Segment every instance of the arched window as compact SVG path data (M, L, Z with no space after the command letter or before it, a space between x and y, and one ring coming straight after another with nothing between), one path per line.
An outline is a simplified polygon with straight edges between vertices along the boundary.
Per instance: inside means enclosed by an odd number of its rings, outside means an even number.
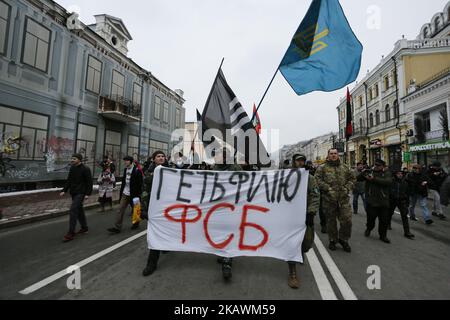
M429 35L428 28L425 28L423 32L423 35L424 39L428 38Z
M381 120L380 117L380 113L378 109L376 112L376 125L379 125L381 121L379 120Z
M396 99L394 102L394 118L398 118L400 114L399 109L398 101Z
M373 127L374 125L374 120L373 113L370 113L369 119L369 123L370 127Z
M390 107L389 104L387 106L386 104L385 111L386 122L390 121L391 119Z

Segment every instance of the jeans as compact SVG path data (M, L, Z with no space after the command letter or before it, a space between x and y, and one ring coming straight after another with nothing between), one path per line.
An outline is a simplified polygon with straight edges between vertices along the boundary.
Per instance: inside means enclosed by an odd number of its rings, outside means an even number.
M434 212L438 214L438 215L442 215L443 213L443 212L440 200L440 194L438 191L434 190L431 189L430 191L433 201L433 208L432 212Z
M77 220L79 221L82 229L88 229L85 213L83 207L83 203L85 196L84 194L74 194L76 195L72 195L72 203L70 209L69 233L70 234L75 234L75 230L77 222Z
M367 211L367 207L365 194L363 191L362 193L358 192L354 192L353 195L353 212L356 213L358 212L358 201L360 196L362 199L365 210Z
M427 206L427 198L417 194L410 196L410 206L409 208L410 218L415 218L415 214L414 211L417 201L418 200L419 200L419 204L422 209L423 215L424 220L427 221L431 219L430 216L429 210Z

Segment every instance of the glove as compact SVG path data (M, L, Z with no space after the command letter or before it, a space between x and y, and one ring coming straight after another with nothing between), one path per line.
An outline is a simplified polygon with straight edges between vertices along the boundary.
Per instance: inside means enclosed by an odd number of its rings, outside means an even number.
M306 226L313 227L314 227L314 215L310 214L307 214L306 217Z

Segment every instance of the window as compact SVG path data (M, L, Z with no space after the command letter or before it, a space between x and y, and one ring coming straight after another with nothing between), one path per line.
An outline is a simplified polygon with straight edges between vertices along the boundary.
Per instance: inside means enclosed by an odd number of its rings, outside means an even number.
M137 105L141 106L142 96L142 86L136 83L134 83L133 88L133 105Z
M139 158L139 138L138 136L130 135L128 137L128 144L127 155L133 156L132 157L136 160L140 159Z
M27 18L25 24L25 29L24 42L22 54L22 62L44 72L47 72L48 68L49 53L50 49L50 45L51 31L29 18Z
M122 173L123 163L121 157L121 133L116 131L106 130L105 133L105 137L104 156L108 156L114 163L116 167L116 175L121 175Z
M1 1L0 2L0 54L5 55L6 53L8 34L9 28L8 28L10 17L10 6L5 3Z
M363 96L359 96L359 107L362 107L363 105Z
M360 129L362 134L362 131L364 127L363 123L363 119L361 117L359 120Z
M395 100L394 105L394 118L399 118L400 115L398 102L399 101Z
M101 77L102 71L102 62L91 56L89 56L88 60L87 71L86 86L86 90L99 94L100 92Z
M112 84L111 93L111 97L114 98L123 98L124 96L124 92L125 78L122 74L115 70L113 70Z
M423 117L423 132L430 132L431 130L430 113L428 112L426 113L424 113L422 117Z
M424 38L428 38L429 32L428 33L428 28L425 28L424 31L424 36L423 34Z
M381 121L380 117L380 113L379 110L376 110L376 125L378 125L381 123L380 119Z
M379 86L377 83L375 86L375 92L374 96L375 98L379 96Z
M181 126L181 113L180 109L177 108L176 111L176 128L180 128Z
M389 76L386 76L384 79L384 90L386 91L388 90L390 86L389 85Z
M168 123L169 121L168 122L169 109L168 102L164 101L163 102L163 122Z
M76 152L83 155L83 160L84 164L92 170L91 173L95 174L94 169L95 171L96 141L96 135L97 127L88 125L80 123L78 125L77 137Z
M160 119L161 109L161 99L159 97L155 96L155 106L154 110L155 110L154 118L159 120Z
M391 119L390 107L389 104L387 106L386 104L385 111L386 122L390 121Z
M0 125L0 148L7 151L6 156L14 160L31 160L44 161L44 155L46 152L46 144L48 133L48 116L45 116L37 114L0 106L0 112L1 116Z
M154 152L159 151L161 151L165 153L167 157L169 156L168 153L168 144L163 142L152 140L150 140L149 147L150 145L149 152L149 156L151 156Z
M369 119L369 123L370 127L373 127L374 125L374 120L373 113L370 113Z
M371 87L369 90L369 101L372 101L373 99L373 92Z

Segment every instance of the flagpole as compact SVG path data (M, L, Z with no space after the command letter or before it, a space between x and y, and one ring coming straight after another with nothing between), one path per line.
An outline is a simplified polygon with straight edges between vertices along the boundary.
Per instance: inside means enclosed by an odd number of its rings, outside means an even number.
M257 108L252 117L251 121L253 124L254 119L260 108L271 86L279 70L279 67L278 67L275 72L261 100L259 103Z

